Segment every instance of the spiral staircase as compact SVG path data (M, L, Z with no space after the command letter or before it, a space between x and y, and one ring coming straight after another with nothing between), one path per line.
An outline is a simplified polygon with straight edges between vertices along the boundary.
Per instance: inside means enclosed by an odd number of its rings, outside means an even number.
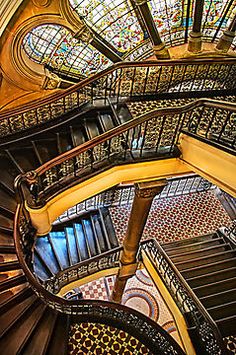
M108 40L103 29L100 34L89 13L85 17L75 3L33 0L33 14L44 15L50 7L49 13L63 17L59 25L67 23L73 34L71 54L80 41L85 49L106 57L96 66L92 60L87 63L75 61L77 67L67 63L59 43L54 48L63 65L56 65L52 57L42 58L27 54L27 32L18 33L24 43L24 53L17 62L16 83L20 72L23 80L43 82L43 89L68 88L44 97L15 108L1 111L0 124L0 350L4 355L75 354L94 353L91 346L82 342L82 334L87 332L103 339L109 332L115 340L107 345L105 340L100 342L108 354L123 353L166 354L228 354L223 338L235 334L235 228L228 231L227 236L219 232L188 241L172 243L161 246L155 241L151 240L141 245L137 258L157 273L183 318L186 343L181 346L155 322L138 312L113 302L61 298L57 295L63 286L97 272L118 266L122 249L119 245L106 206L101 206L80 216L75 220L55 225L50 233L39 233L46 223L43 219L37 224L35 218L38 212L46 209L55 199L100 174L109 174L112 168L133 167L142 163L177 161L182 159L181 143L183 135L213 148L225 156L235 157L235 89L236 69L234 37L236 26L234 1L223 1L219 20L210 22L214 3L186 1L181 26L174 16L168 19L168 32L155 14L165 7L168 14L174 11L174 5L167 2L154 11L155 0L149 5L144 1L130 1L131 12L143 34L141 42L126 52L116 47L115 40ZM24 1L19 8L19 17L12 16L12 26L20 20L24 23L31 19ZM6 2L3 19L5 28L13 12L10 2ZM67 33L60 43L64 44L71 35L59 28L58 33ZM3 62L3 74L7 75L7 59ZM22 60L28 70L21 71ZM210 51L205 44L211 42ZM86 78L89 69L93 74ZM17 35L14 42L17 48Z

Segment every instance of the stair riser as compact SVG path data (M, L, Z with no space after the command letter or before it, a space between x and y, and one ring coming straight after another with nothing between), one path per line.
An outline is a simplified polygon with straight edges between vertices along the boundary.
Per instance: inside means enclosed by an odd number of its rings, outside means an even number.
M227 270L220 272L217 274L210 275L191 280L186 279L191 288L205 285L230 278L236 277L236 270L234 269L232 270Z
M166 251L169 256L174 255L176 255L189 252L198 251L202 250L209 247L216 246L222 244L224 244L223 239L215 239L217 240L209 241L206 244L205 242L200 244L192 244L185 247L178 248L174 249L169 249L171 250Z
M176 267L181 271L185 270L186 269L193 268L197 266L201 266L205 264L205 265L213 263L217 263L219 261L232 257L232 258L236 257L236 253L235 252L231 252L226 254L224 253L218 255L212 256L208 258L197 260L191 260L184 263L180 263L176 264Z
M236 302L231 304L222 306L218 308L211 310L213 309L208 309L209 314L211 315L214 320L218 320L226 318L232 315L232 314L236 315Z
M205 296L222 292L229 290L235 287L235 279L229 279L231 280L227 280L224 282L219 283L221 284L217 284L206 286L201 287L201 289L193 289L193 290L199 298Z
M172 256L171 258L174 263L182 262L185 261L193 259L201 258L204 256L209 256L209 258L212 254L223 252L223 251L228 250L226 246L220 246L210 250L212 249L206 250L202 250L192 253L183 254L178 256Z
M214 264L210 266L203 267L200 269L199 270L197 269L196 268L190 271L182 271L182 276L186 279L188 278L195 277L207 274L208 273L214 272L233 267L236 265L236 260L230 260L229 258L229 260L222 263Z
M219 304L219 300L221 302L228 303L234 301L235 301L236 290L234 288L234 290L220 294L220 293L215 295L215 294L210 297L201 298L200 300L204 306L205 307L207 308L216 306Z

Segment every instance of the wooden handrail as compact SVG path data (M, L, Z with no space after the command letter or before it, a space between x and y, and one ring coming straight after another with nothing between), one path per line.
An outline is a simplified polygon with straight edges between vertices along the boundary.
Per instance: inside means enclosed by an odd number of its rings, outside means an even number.
M187 58L170 60L160 61L153 60L145 61L138 61L122 62L116 63L104 70L90 77L85 79L79 83L74 85L67 89L62 92L57 92L45 98L36 100L27 104L20 106L15 109L9 109L5 111L0 114L0 120L4 118L8 118L16 114L22 114L28 111L37 109L37 108L54 102L85 87L86 86L96 82L99 79L106 76L116 70L121 69L130 68L143 67L168 66L195 64L235 64L235 58L219 58L214 57L210 58Z
M41 175L46 171L67 160L71 159L80 154L96 146L96 145L106 141L108 138L110 139L132 128L137 125L142 123L156 116L161 116L171 114L179 114L187 112L195 108L202 106L229 110L236 113L236 104L228 103L222 101L218 101L210 99L199 99L183 106L168 108L159 108L139 116L108 131L68 151L45 163L35 170L36 174Z

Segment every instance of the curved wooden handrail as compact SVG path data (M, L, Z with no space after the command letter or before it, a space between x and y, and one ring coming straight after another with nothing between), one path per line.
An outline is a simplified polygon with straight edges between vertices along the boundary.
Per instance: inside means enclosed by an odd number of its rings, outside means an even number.
M110 67L90 77L85 79L79 83L61 92L57 92L47 97L42 99L38 99L33 102L20 106L15 109L9 109L5 111L0 114L0 120L4 118L8 118L16 114L22 114L28 112L26 111L34 110L40 107L54 102L85 87L86 86L96 82L99 79L109 74L118 69L131 68L142 67L169 66L195 64L235 64L235 58L217 58L213 57L211 58L192 58L174 59L162 61L151 60L147 61L141 61L119 62L114 64Z
M79 306L85 309L84 315L88 311L87 316L97 321L99 317L96 311L102 308L114 310L114 316L120 311L124 317L114 320L118 322L117 326L126 331L130 329L132 331L132 321L135 317L143 321L144 325L148 325L152 330L151 336L146 335L146 329L133 329L133 332L136 337L142 341L146 339L146 346L152 350L155 350L158 343L155 343L155 333L160 334L169 344L175 350L174 354L184 355L184 353L180 346L176 343L172 337L167 333L154 321L138 311L131 309L123 305L108 301L94 300L69 300L56 296L45 289L36 279L29 268L25 260L22 248L21 239L18 231L23 205L18 204L17 207L14 222L14 239L16 251L21 267L31 286L34 291L41 299L41 300L54 309L58 311L73 315L75 318L83 316L83 314L79 314ZM108 323L104 313L104 318L100 318L100 322ZM130 316L130 322L126 322L125 315ZM154 341L152 343L152 337L154 337Z
M234 104L222 101L218 101L210 99L199 99L191 103L187 104L183 106L168 108L159 108L139 116L94 138L66 152L47 162L39 167L35 171L38 176L42 175L46 171L67 160L71 159L80 154L88 150L105 141L109 138L110 139L134 127L135 125L140 124L156 116L166 115L173 114L179 114L187 112L195 108L202 106L229 110L236 113L236 104Z

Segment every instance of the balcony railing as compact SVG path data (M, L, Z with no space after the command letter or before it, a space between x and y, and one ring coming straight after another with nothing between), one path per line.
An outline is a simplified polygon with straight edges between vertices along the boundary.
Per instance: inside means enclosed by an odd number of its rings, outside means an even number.
M132 97L141 96L164 95L168 93L183 93L200 92L202 96L204 92L226 93L235 91L236 67L235 59L223 58L201 59L187 59L164 61L124 62L115 64L108 69L87 79L60 93L56 93L48 98L36 100L32 103L24 105L24 107L6 111L0 115L0 137L5 137L43 124L56 119L66 114L82 111L85 104L100 98L105 101L109 98L119 101Z
M96 173L109 167L135 161L179 157L179 152L177 147L180 133L182 132L193 135L199 139L205 139L209 143L234 154L236 146L235 129L236 105L207 99L202 99L181 107L173 108L157 109L131 120L84 143L44 164L34 171L18 176L15 186L19 201L27 200L31 207L36 208L44 205L45 201L71 186Z
M120 255L123 247L118 247L95 257L93 257L88 260L83 261L68 268L58 273L48 280L42 282L44 288L54 294L56 294L60 291L62 287L74 281L79 280L91 275L99 272L103 270L107 270L112 268L119 267Z
M66 211L60 216L57 219L53 224L63 223L67 221L77 217L86 212L97 209L101 207L119 207L127 205L132 204L134 196L134 185L120 185L112 188L90 198L72 207ZM173 178L167 179L168 182L161 193L156 196L155 199L160 199L179 196L182 195L204 191L208 190L212 187L211 183L203 178L195 174L183 176L179 178Z

